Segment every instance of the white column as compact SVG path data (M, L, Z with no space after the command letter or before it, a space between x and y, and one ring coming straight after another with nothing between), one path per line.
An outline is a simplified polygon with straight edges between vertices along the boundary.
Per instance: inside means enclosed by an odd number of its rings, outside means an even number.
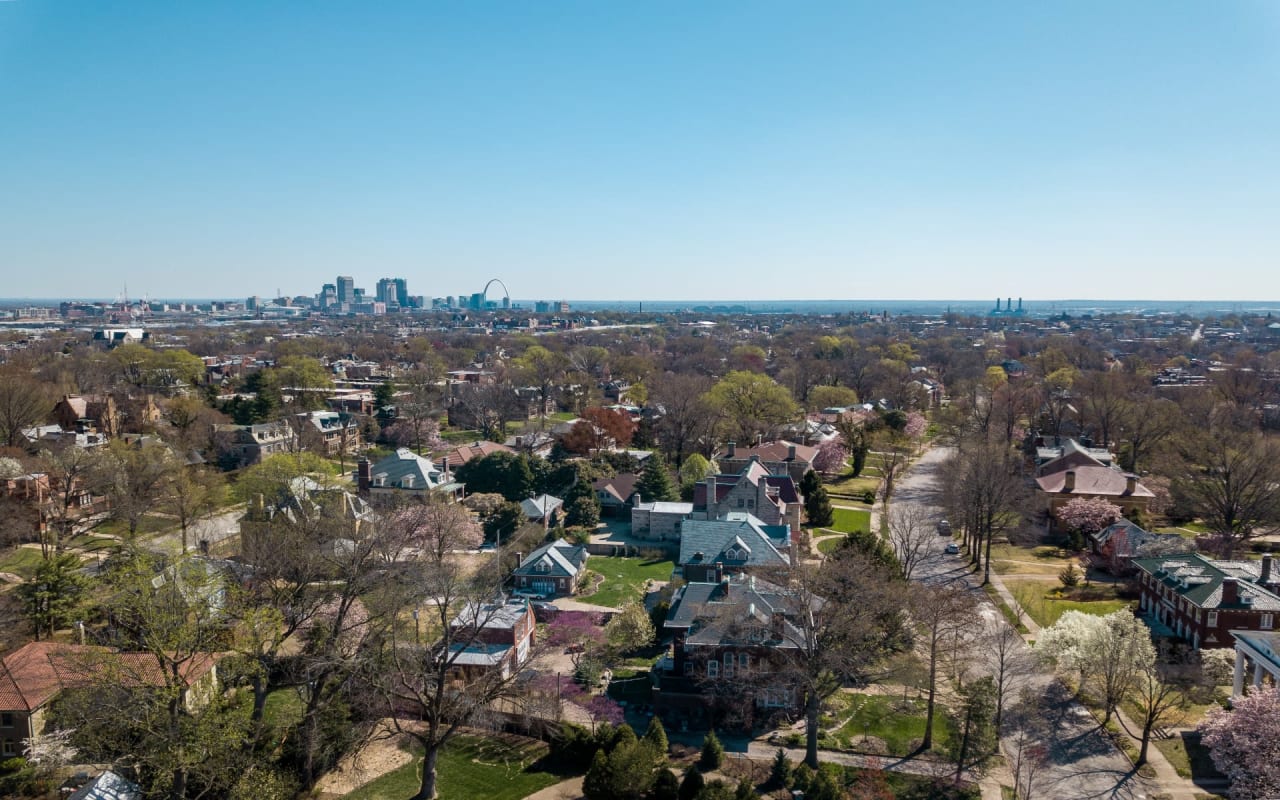
M1244 654L1242 650L1236 649L1233 681L1233 688L1232 697L1240 697L1243 693L1244 663Z
M1253 687L1257 688L1261 686L1263 674L1264 674L1263 665L1260 660L1256 660L1254 664L1253 679L1252 683Z

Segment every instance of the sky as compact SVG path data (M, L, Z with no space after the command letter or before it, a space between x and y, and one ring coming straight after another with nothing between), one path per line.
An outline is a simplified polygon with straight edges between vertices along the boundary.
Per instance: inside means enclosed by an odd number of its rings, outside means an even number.
M966 299L996 297L1280 300L1280 3L1269 0L1079 2L719 2L715 0L623 2L186 2L135 0L0 0L0 297L112 297L203 298L313 294L341 273L371 291L379 277L405 277L411 293L437 297L478 292L489 278L501 278L515 299Z

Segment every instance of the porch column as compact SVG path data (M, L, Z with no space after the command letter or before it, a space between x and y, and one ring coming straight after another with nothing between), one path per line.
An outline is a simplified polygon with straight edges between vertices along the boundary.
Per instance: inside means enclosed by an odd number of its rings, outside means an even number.
M1236 649L1233 679L1233 686L1232 697L1240 697L1243 693L1244 663L1244 654L1242 650Z
M1264 672L1263 665L1261 660L1256 660L1254 664L1252 687L1259 688L1261 685Z

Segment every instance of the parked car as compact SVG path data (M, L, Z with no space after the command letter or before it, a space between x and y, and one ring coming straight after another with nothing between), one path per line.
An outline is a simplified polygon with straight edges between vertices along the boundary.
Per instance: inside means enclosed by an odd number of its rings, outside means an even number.
M939 535L946 536L951 536L952 530L948 520L943 519L938 521L936 528Z
M960 553L959 545L954 542L952 542L945 547L944 552L949 555L955 555Z

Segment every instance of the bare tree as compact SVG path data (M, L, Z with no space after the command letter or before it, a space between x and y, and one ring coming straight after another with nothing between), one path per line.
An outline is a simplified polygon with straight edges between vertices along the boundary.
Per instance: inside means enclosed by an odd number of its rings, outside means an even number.
M1029 504L1027 488L1023 480L1020 463L1015 453L1003 444L971 443L963 446L945 465L943 474L945 503L951 512L953 522L959 520L963 527L964 541L975 564L984 569L984 584L990 581L991 546L994 537L1019 524Z
M698 375L668 373L656 378L652 390L652 403L663 411L657 425L662 442L678 469L688 454L711 450L705 443L715 423L714 413L702 399L713 383L709 379Z
M1149 745L1153 732L1173 718L1179 712L1187 707L1189 701L1185 692L1186 681L1174 678L1174 665L1170 663L1169 653L1166 649L1159 657L1140 663L1130 698L1140 711L1141 743L1137 766L1147 763Z
M1040 711L1038 696L1030 692L1025 692L1018 703L1011 709L1010 730L1004 737L1005 750L1014 781L1014 800L1033 800L1039 796L1051 760L1048 742L1052 740L1053 733Z
M1002 729L1005 707L1009 698L1020 695L1030 678L1037 673L1037 662L1021 635L1011 626L999 621L988 628L979 640L982 647L982 658L994 681L997 693L995 722L998 729Z
M901 567L904 579L910 581L916 567L929 557L932 551L929 545L937 536L931 516L927 508L918 504L893 506L888 515L888 535Z
M911 607L912 618L923 631L924 645L927 649L929 675L928 682L925 731L921 749L928 750L934 741L932 735L936 704L938 670L946 642L962 635L976 624L981 624L981 619L977 614L974 599L967 586L961 582L932 587L920 587L913 592Z
M16 366L0 366L0 443L8 447L17 447L23 440L22 430L43 421L51 410L51 404L45 387L32 377L31 373Z
M1280 523L1280 493L1274 490L1280 483L1280 444L1260 433L1223 430L1209 430L1187 438L1178 445L1183 464L1181 474L1175 482L1175 490L1184 495L1207 526L1222 539L1223 556L1230 559L1237 549L1255 536L1259 531Z

